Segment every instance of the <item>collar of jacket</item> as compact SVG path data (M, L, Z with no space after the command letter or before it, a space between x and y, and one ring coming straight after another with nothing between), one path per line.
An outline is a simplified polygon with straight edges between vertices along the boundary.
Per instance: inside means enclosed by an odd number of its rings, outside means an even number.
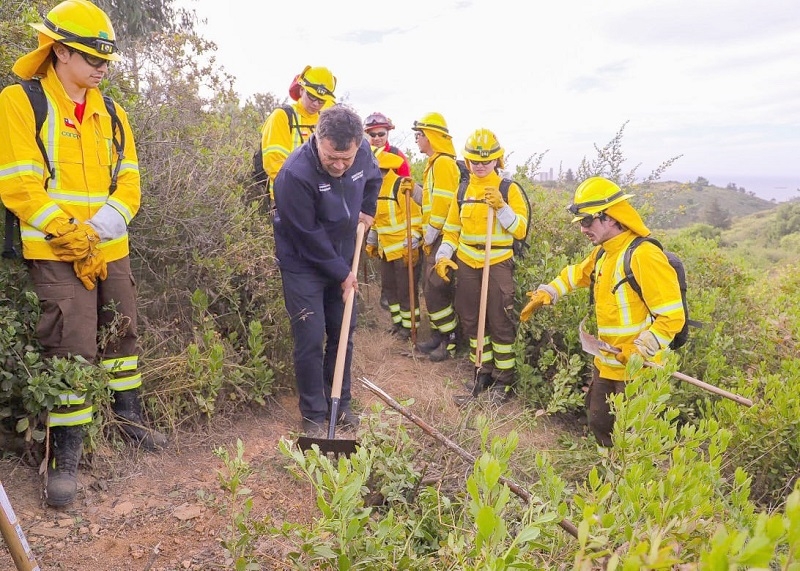
M625 249L636 236L637 235L628 229L624 230L618 235L603 242L601 246L608 254L614 254Z
M41 83L44 90L50 97L54 98L57 106L63 110L69 110L70 114L74 113L75 103L66 92L64 87L57 75L53 66L49 64L44 75L41 79ZM90 117L95 114L105 116L109 116L103 100L102 94L98 88L90 88L86 90L86 107L84 113L84 123Z

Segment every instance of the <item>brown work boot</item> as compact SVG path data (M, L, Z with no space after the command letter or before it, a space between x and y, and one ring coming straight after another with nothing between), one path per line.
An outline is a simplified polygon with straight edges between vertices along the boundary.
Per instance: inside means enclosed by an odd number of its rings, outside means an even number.
M84 426L57 426L50 429L51 445L51 456L48 460L47 483L45 490L46 503L53 507L65 507L74 501L77 491L77 471L82 451L84 432Z
M325 438L327 435L327 430L324 425L323 421L318 422L304 417L302 420L302 429L306 436L310 438Z
M146 427L143 419L142 408L138 388L125 391L115 391L112 408L116 416L123 434L132 441L148 451L154 451L164 448L168 441L164 434Z

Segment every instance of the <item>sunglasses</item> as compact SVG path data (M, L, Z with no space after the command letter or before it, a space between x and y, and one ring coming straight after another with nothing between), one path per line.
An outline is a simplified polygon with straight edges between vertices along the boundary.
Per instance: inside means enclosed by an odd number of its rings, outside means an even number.
M470 159L469 161L471 165L476 166L487 166L492 163L495 159L488 160L484 161L472 160Z
M309 92L305 91L306 94L309 99L312 103L321 104L322 104L326 101L324 99L317 97L313 95Z
M79 50L66 46L70 53L76 53L80 55L84 60L87 64L96 69L100 68L104 65L109 64L110 66L110 61L106 59L83 52Z
M426 138L426 136L423 132L419 131L416 131L414 137L415 135L415 139Z
M371 138L381 138L387 136L387 132L386 131L383 131L379 132L371 132L367 135Z

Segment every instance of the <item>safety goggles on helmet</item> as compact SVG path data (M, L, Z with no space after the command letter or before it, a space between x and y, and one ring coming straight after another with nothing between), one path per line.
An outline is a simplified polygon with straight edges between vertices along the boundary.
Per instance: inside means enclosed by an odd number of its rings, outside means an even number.
M333 97L334 93L328 89L325 85L321 84L317 84L311 83L305 78L301 78L298 82L310 95L315 94L321 98L326 96Z
M45 18L43 23L46 28L64 37L60 40L62 43L79 44L95 50L97 53L111 55L117 51L116 41L107 39L108 38L92 37L87 37L79 36L65 29L59 27L50 20Z
M384 115L380 113L373 113L366 118L364 122L365 131L371 128L384 127L388 130L395 128L391 121Z
M449 130L445 127L436 124L417 121L414 121L413 125L412 130L418 131L424 129L428 129L445 133L449 133Z
M625 194L623 190L619 190L619 191L609 196L604 199L570 204L567 208L569 212L576 216L581 216L581 210L588 208L594 208L607 205L621 198Z

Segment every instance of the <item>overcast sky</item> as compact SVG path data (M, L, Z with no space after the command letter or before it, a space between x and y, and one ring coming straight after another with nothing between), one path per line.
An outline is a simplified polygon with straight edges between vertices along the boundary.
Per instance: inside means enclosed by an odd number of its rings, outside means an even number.
M732 181L765 197L782 199L799 196L800 178L800 3L796 0L613 0L572 0L540 2L520 0L405 0L399 3L358 0L325 1L183 0L208 22L199 25L200 34L218 44L217 60L237 79L235 89L244 97L260 91L286 97L289 80L306 65L327 65L339 79L336 94L364 116L376 110L389 115L398 127L390 140L399 146L416 150L409 127L428 110L444 114L459 151L471 131L483 126L495 131L514 165L546 150L543 169L576 168L583 156L594 157L593 144L604 145L627 120L623 147L629 168L641 162L640 178L668 157L683 155L662 179L688 181L702 175L721 187Z

